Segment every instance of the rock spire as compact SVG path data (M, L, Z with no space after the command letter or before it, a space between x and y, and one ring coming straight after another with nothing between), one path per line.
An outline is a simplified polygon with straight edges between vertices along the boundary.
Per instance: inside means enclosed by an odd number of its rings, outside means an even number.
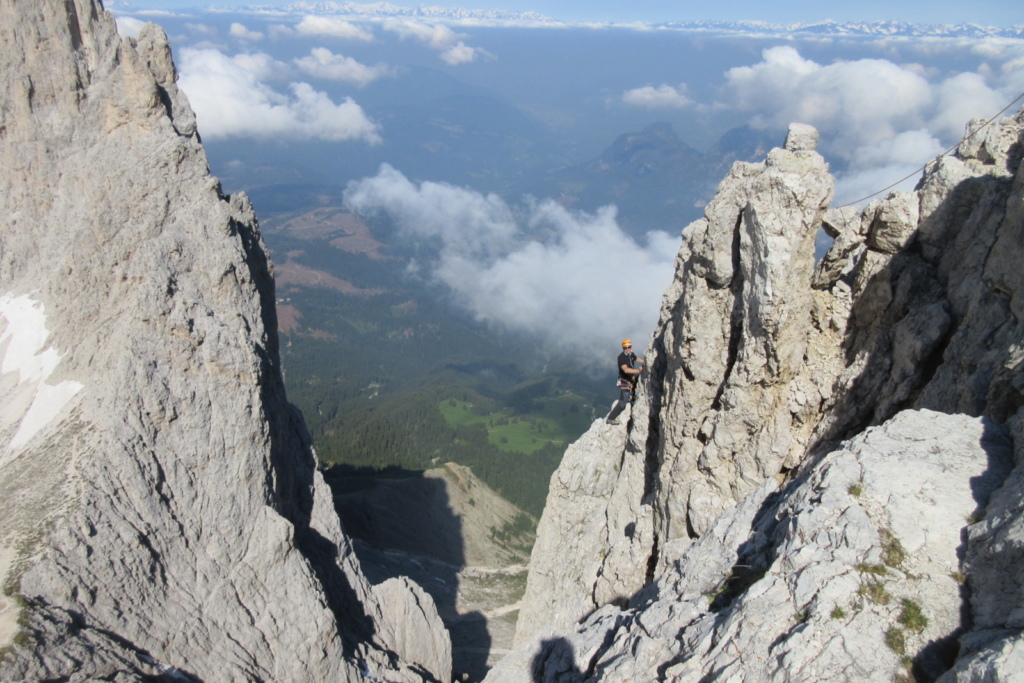
M750 680L877 680L914 675L919 680L993 680L1014 671L1022 656L1022 578L1008 567L1022 559L1024 427L1024 278L1018 265L1024 257L1024 112L992 125L972 121L958 152L932 161L914 192L897 192L861 208L830 208L832 182L808 126L793 125L783 149L773 150L763 164L736 163L701 220L685 228L674 281L665 295L661 319L646 355L651 371L642 384L626 427L596 423L568 452L554 475L535 550L517 633L518 647L488 677L494 681L698 680L734 676ZM820 230L833 240L827 254L816 264L813 243Z

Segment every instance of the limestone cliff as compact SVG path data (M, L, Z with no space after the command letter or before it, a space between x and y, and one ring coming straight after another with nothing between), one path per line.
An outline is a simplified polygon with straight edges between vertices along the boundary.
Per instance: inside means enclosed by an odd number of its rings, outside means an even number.
M362 574L333 509L300 416L287 402L280 373L271 269L251 207L244 196L223 196L207 165L188 102L178 88L166 36L151 24L134 40L119 37L113 20L96 0L0 1L0 421L0 679L140 679L161 675L208 680L449 680L450 644L430 597L403 579L372 587Z
M987 127L976 121L956 153L933 161L914 193L895 193L862 209L829 209L832 183L810 127L792 125L785 149L773 150L763 164L736 164L701 219L684 230L675 279L664 298L661 320L647 352L648 368L626 426L597 423L568 452L552 479L517 631L518 648L490 674L495 681L614 680L887 680L912 674L919 679L983 680L1021 670L1024 580L1019 568L1023 552L1024 379L1024 184L1024 113ZM815 265L812 242L821 228L834 239L829 253Z

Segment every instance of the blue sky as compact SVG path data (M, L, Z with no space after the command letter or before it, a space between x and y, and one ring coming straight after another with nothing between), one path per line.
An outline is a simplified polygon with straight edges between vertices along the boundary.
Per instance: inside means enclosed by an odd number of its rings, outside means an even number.
M617 21L759 20L784 23L830 19L838 21L858 21L901 20L916 23L974 23L986 25L1009 26L1024 24L1024 10L1019 3L1009 0L864 0L840 2L816 0L777 0L773 3L762 0L641 0L637 3L620 0L464 0L460 2L431 1L427 2L403 2L399 0L391 3L402 6L429 5L478 9L504 9L521 12L535 11L563 21ZM228 8L246 5L288 5L291 0L128 0L136 8L177 9L188 7L217 7Z

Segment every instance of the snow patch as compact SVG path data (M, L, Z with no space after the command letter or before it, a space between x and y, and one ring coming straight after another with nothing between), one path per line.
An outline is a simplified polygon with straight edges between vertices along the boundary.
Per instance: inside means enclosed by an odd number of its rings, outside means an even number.
M10 442L9 447L15 449L22 447L59 415L65 406L84 385L74 381L67 381L48 385L46 381L60 362L62 355L54 348L45 346L49 333L46 327L44 306L26 295L16 297L10 294L0 297L0 316L6 324L0 335L0 348L3 352L0 374L18 373L18 389L29 389L32 393L31 403L22 416L18 428Z

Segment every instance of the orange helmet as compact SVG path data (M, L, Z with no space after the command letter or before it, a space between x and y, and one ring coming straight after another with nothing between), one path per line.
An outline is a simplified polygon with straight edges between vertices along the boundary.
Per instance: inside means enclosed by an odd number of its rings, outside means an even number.
M632 344L631 340L627 339L623 339L621 343L622 347L631 346Z

